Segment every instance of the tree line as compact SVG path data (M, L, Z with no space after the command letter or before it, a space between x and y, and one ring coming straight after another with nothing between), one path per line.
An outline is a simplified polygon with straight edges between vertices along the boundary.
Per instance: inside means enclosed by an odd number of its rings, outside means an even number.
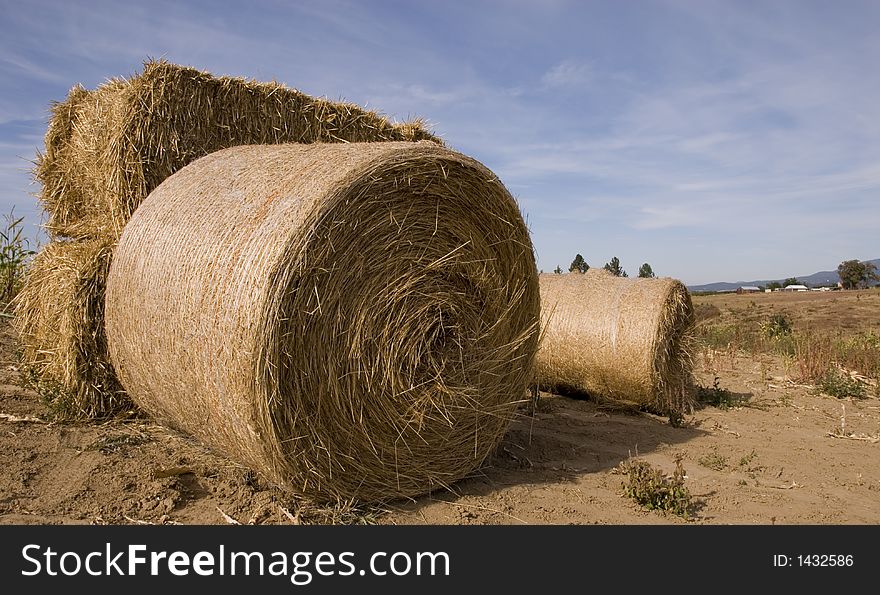
M603 266L604 270L618 277L628 277L628 275L621 265L618 257L615 256ZM581 254L577 254L569 267L569 272L573 272L586 273L590 266ZM653 278L656 276L650 264L646 262L640 266L638 273L638 278ZM559 274L563 274L563 269L558 265L553 273Z
M866 287L873 281L880 281L876 266L870 262L863 262L855 259L843 261L837 268L841 284L844 289L854 289ZM603 266L605 270L618 277L628 277L627 273L622 267L619 258L615 256ZM578 252L569 267L569 272L585 273L591 268L582 255ZM790 277L781 282L773 281L762 287L770 290L780 289L790 285L796 285L801 284L796 277ZM656 276L650 264L646 262L639 267L638 278L652 278ZM553 273L563 274L563 269L558 265Z

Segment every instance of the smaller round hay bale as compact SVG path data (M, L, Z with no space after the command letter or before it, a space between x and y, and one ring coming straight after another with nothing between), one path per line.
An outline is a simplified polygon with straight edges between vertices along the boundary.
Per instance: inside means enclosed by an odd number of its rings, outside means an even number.
M108 273L113 244L102 240L80 241L59 241L48 243L29 265L22 288L14 300L15 313L13 324L19 336L22 368L26 381L39 392L57 419L74 419L97 418L113 415L128 415L134 412L133 405L119 384L109 359L103 321L105 280Z
M501 439L529 383L538 339L540 308L536 267L531 240L517 205L498 179L480 163L432 142L390 143L243 146L219 151L191 163L165 180L137 209L120 238L108 279L105 320L112 361L128 394L141 408L278 483L316 500L375 500L420 494L456 481L477 467Z
M540 288L542 307L542 338L536 362L537 381L540 386L562 393L587 393L602 399L633 404L664 414L681 414L691 408L692 369L689 349L690 333L693 323L693 310L689 292L679 281L667 278L647 279L620 278L600 269L590 269L586 273L540 274Z

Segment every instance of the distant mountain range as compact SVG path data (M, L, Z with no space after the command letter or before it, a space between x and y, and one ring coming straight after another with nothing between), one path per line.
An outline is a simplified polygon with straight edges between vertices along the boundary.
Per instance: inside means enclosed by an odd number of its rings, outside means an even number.
M776 279L759 280L735 282L719 282L700 285L687 286L690 292L706 292L734 290L742 286L764 286L774 281L781 283L786 277ZM836 269L829 271L822 271L814 273L810 275L800 275L796 276L799 282L810 287L815 287L825 285L835 285L840 280ZM874 264L880 272L880 259L866 261Z

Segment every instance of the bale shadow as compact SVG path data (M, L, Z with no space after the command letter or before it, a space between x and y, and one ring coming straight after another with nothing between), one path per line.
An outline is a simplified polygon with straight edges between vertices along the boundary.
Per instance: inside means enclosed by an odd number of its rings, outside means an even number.
M567 398L553 395L543 395L538 410L531 414L526 409L521 410L496 450L478 470L445 490L439 490L410 502L400 502L394 508L402 512L414 512L431 503L440 500L451 501L466 496L487 496L498 490L515 485L555 484L575 481L584 475L609 471L628 458L644 455L660 448L687 442L708 432L692 427L674 427L664 418L630 409L604 405L591 400Z
M720 409L727 409L739 407L752 407L763 408L760 402L754 401L754 393L748 392L737 392L719 388L717 386L713 388L699 387L696 395L695 410L700 410L712 407Z

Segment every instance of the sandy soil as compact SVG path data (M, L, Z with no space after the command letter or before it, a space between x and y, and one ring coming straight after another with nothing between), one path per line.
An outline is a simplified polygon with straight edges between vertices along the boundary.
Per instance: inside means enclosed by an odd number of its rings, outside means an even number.
M380 508L360 508L343 505L321 508L298 502L267 486L243 468L204 449L194 441L146 420L70 425L47 423L40 418L46 412L36 394L19 386L14 336L4 319L0 335L0 523L31 524L78 523L344 523L365 522L405 524L661 524L880 524L880 399L840 400L792 382L782 358L704 351L698 363L698 383L711 387L717 376L720 387L732 392L740 406L724 409L705 407L686 418L684 427L672 427L665 418L610 409L590 401L544 395L534 416L524 409L499 448L481 470L447 490L411 501L390 502ZM656 467L671 473L674 459L680 452L694 504L690 520L644 510L622 494L623 476L614 469L631 455L643 458Z

